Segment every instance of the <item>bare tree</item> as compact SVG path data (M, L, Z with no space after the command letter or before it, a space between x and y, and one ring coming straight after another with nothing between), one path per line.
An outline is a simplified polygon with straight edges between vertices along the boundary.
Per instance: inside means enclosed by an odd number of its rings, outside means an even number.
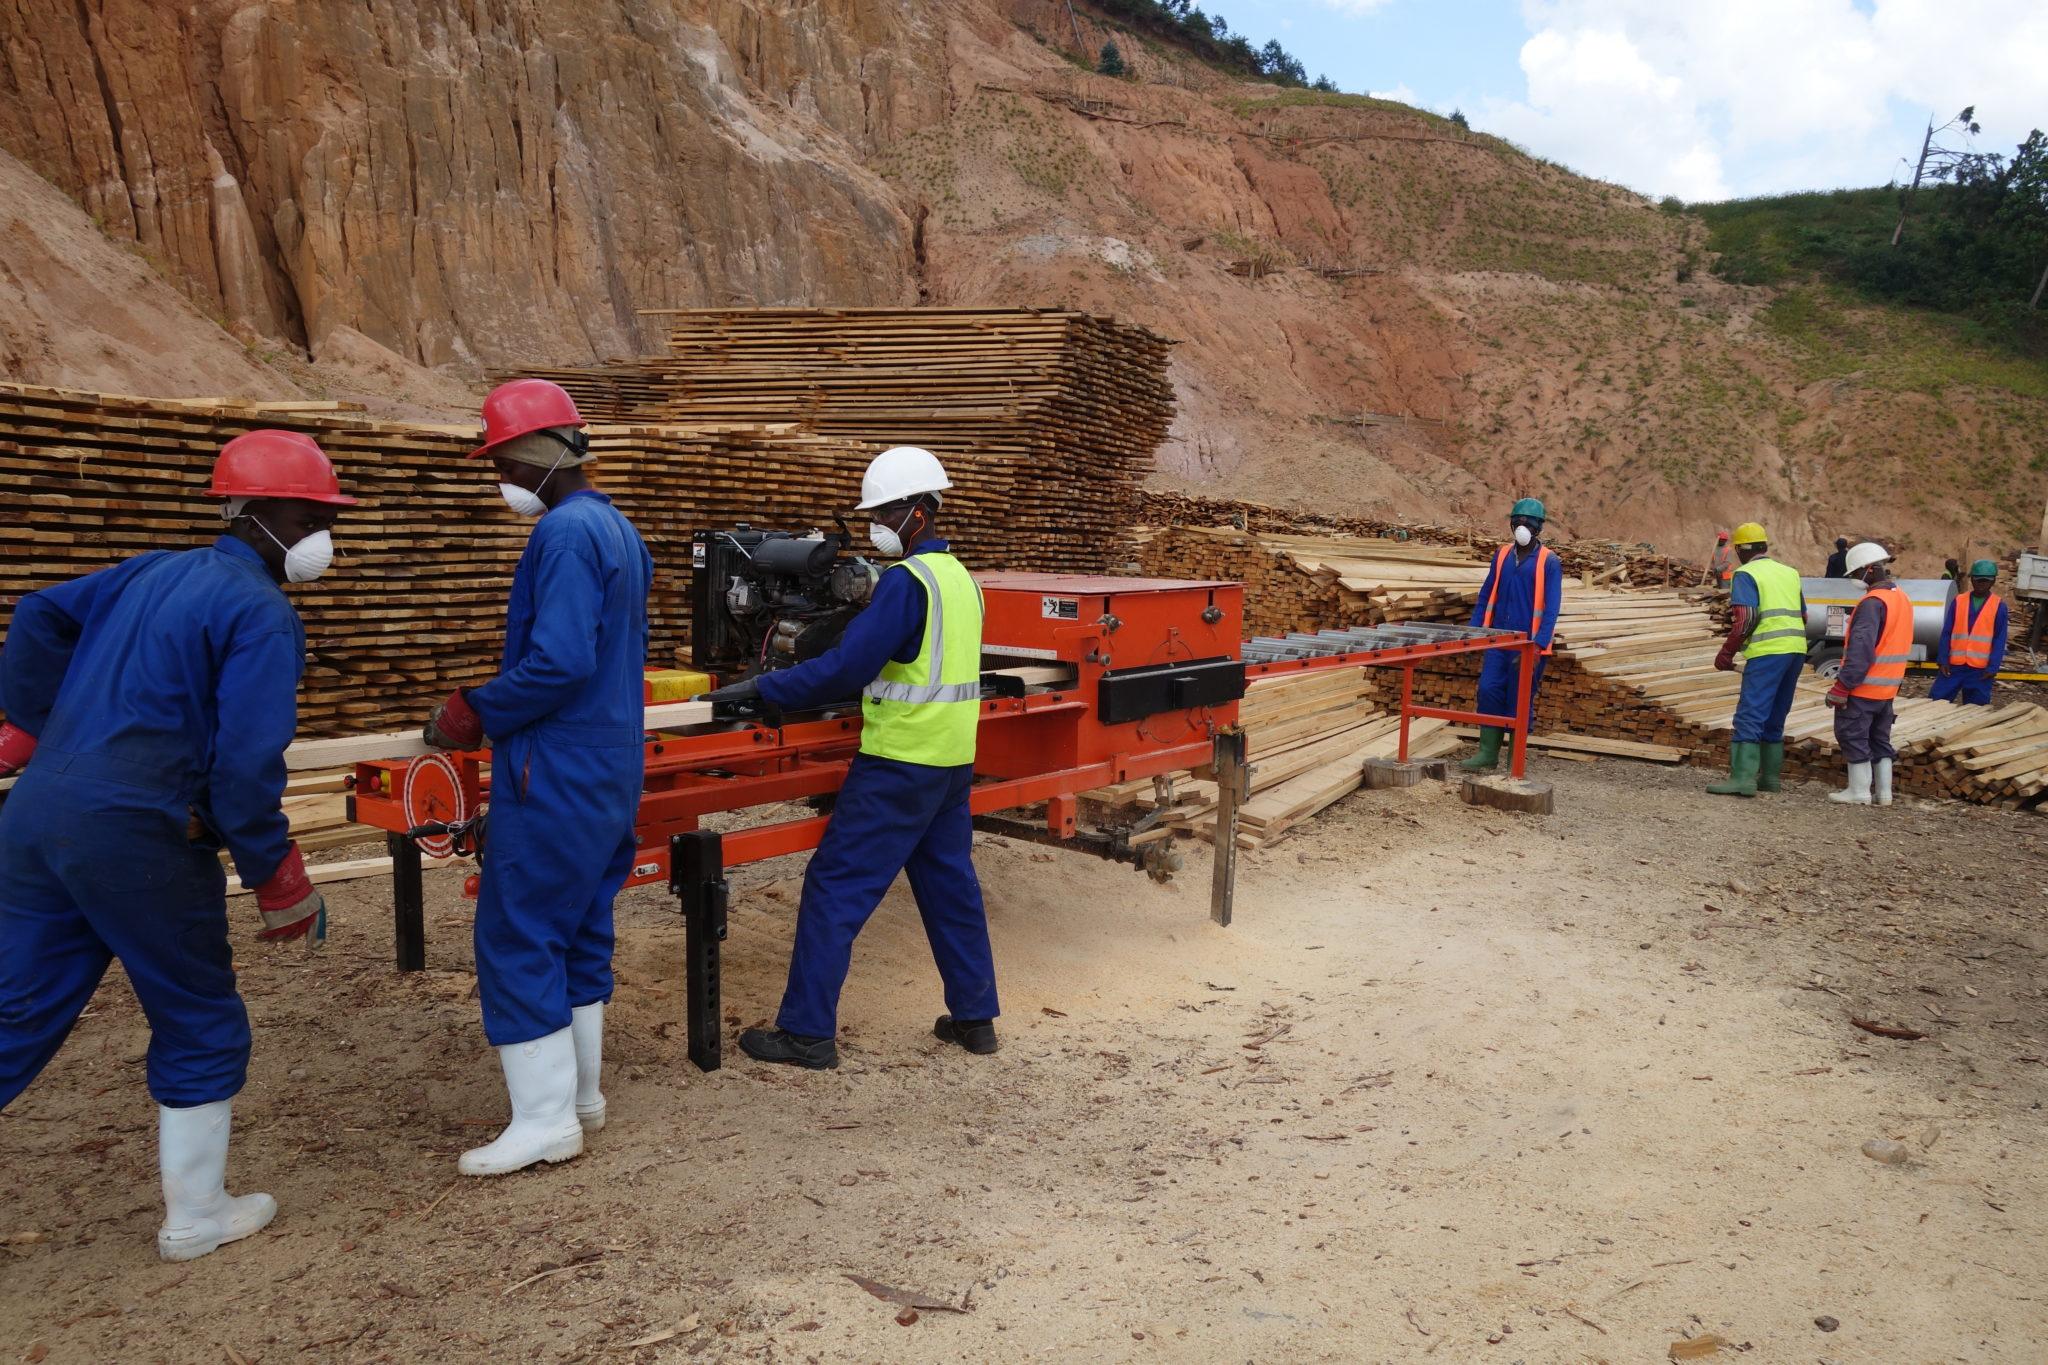
M1910 186L1901 195L1900 215L1890 244L1896 248L1901 242L1911 196L1919 187L1924 176L1930 173L1935 180L1946 179L1957 166L1973 154L1966 148L1949 148L1937 146L1934 141L1935 136L1959 129L1967 135L1976 135L1981 128L1974 120L1974 106L1968 106L1948 122L1937 128L1930 117L1927 131Z

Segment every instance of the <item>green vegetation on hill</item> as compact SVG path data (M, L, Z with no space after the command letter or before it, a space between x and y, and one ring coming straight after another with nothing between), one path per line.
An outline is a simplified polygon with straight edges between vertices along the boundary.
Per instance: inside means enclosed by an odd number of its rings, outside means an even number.
M1304 65L1274 39L1257 48L1245 34L1233 32L1222 14L1207 14L1191 0L1089 0L1095 8L1131 23L1134 27L1173 40L1202 58L1237 75L1294 87L1311 87ZM1335 91L1335 85L1321 75L1311 85L1316 90Z
M1721 255L1716 271L1737 284L1787 284L1815 280L1834 284L1872 301L1898 304L1953 316L1965 335L2048 361L2048 313L2029 304L2048 259L2048 141L2037 131L2009 163L2001 159L1956 183L1924 187L1911 196L1903 239L1893 246L1903 196L1897 187L1774 196L1691 206L1709 227L1708 247Z

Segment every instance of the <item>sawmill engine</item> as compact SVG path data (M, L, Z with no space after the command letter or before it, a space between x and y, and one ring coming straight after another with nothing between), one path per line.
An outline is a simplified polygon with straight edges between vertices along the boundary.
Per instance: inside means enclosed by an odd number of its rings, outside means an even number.
M758 530L742 523L730 530L698 531L692 537L692 665L730 680L787 667L825 652L837 642L848 623L870 600L880 569L865 558L849 553L851 537L842 524L835 533L798 536L787 532Z

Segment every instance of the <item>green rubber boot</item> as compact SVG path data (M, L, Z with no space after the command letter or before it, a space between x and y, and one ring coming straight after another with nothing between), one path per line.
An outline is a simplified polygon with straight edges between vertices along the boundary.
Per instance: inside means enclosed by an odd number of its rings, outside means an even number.
M1738 742L1731 744L1730 776L1727 780L1709 785L1706 790L1709 794L1754 797L1758 790L1758 776L1761 745L1753 743Z
M1760 763L1757 774L1756 787L1759 792L1776 792L1781 790L1781 775L1785 753L1785 746L1782 742L1759 745Z
M1479 734L1479 748L1476 754L1460 763L1461 770L1471 772L1489 771L1497 768L1504 731L1501 727L1486 726L1481 728Z

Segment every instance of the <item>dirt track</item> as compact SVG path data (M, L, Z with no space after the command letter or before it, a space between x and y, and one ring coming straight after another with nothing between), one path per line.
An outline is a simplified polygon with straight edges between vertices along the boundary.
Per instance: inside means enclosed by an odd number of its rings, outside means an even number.
M9 1359L88 1360L1245 1360L1650 1361L1678 1337L1713 1332L1762 1361L2038 1361L2048 1355L2048 1177L2040 1157L2048 1047L2040 964L2048 945L2048 830L2038 817L1911 805L1885 812L1832 809L1815 786L1755 804L1699 797L1700 773L1539 762L1561 793L1558 816L1524 820L1462 807L1446 789L1360 795L1245 867L1237 927L1207 923L1204 860L1171 889L1083 858L990 841L983 851L1006 1009L1002 1054L972 1059L929 1038L937 982L901 890L863 938L845 1001L845 1068L822 1076L730 1064L706 1077L684 1062L673 902L651 890L622 901L621 983L608 1059L612 1124L575 1164L492 1182L456 1181L452 1158L502 1122L504 1095L477 1025L457 877L430 873L430 973L391 974L387 898L377 882L335 896L336 940L319 960L262 951L238 928L258 1051L238 1110L233 1185L276 1193L282 1212L267 1234L185 1267L157 1263L153 1117L140 1075L144 1028L116 976L49 1072L0 1119L0 1340ZM727 959L727 1008L749 1024L774 1008L796 894L795 867L743 872ZM848 1273L969 1306L905 1326ZM1929 1032L1924 1042L1888 1042L1850 1026L1851 1014ZM1903 1140L1910 1162L1882 1166L1857 1150L1870 1137ZM1997 878L1970 879L1985 839L2000 849Z

